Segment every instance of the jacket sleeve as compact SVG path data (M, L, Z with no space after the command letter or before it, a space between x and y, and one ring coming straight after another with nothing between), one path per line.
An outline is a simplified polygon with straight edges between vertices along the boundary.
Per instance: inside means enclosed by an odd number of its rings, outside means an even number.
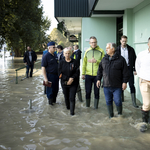
M130 75L129 72L127 64L124 58L122 56L123 62L123 72L122 70L123 76L123 83L127 83L129 80Z
M135 66L136 56L134 48L133 50L133 71L136 71Z
M38 60L37 59L37 55L34 51L35 58L34 61Z
M23 62L26 63L27 62L26 59L26 53L25 51L24 56Z
M75 72L72 76L72 78L73 78L76 79L74 78L79 78L79 73L80 75L79 68L76 61L74 62L75 68Z
M61 68L62 64L62 62L61 60L58 64L58 75L59 77L62 72L61 70L62 66Z
M99 67L97 73L97 80L101 80L102 78L103 69L102 66L102 60L99 65Z
M82 75L85 75L86 71L87 60L86 53L86 51L83 59L82 70Z

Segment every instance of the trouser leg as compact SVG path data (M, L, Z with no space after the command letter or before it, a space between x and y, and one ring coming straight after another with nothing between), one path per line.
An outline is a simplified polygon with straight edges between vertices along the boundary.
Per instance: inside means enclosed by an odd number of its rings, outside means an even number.
M121 98L122 102L124 102L124 91L122 89Z
M82 97L81 88L79 83L77 90L77 95L80 102L83 102Z
M27 65L26 68L26 78L30 77L28 76L29 72L29 65Z
M98 109L99 99L99 87L98 89L96 85L97 79L97 77L94 77L94 93L95 97L94 102L94 108L97 109Z
M62 86L64 96L65 100L66 108L69 109L70 109L70 105L69 94L69 90L71 90L67 87Z
M86 97L86 107L90 107L91 96L92 82L92 77L88 75L86 75L85 78L85 83Z
M69 93L70 107L70 114L72 115L76 114L74 113L75 107L75 97L78 85L72 85L70 88Z
M30 77L32 77L34 65L31 65L30 68L31 69L30 72Z

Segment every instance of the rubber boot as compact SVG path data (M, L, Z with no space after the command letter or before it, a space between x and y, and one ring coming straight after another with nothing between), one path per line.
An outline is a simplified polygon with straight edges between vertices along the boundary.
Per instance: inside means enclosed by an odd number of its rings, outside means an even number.
M147 111L141 110L142 116L142 121L146 124L144 124L140 127L140 131L143 132L145 132L148 128L149 115L149 111Z
M136 105L136 98L135 93L131 93L132 103L132 104L135 108L139 108L140 107Z
M118 115L122 115L122 106L115 106L117 107Z
M113 105L107 105L107 106L109 117L110 118L114 117L113 109Z
M77 95L80 102L83 102L82 97L82 95L81 90L77 92Z
M121 98L122 102L124 102L124 91L122 91Z
M146 123L148 123L149 119L149 111L147 111L141 110L142 114L142 121Z
M90 107L90 99L86 99L86 107Z
M74 116L72 115L76 114L74 113L75 107L75 101L71 102L70 103L70 115Z
M46 86L44 86L44 94L46 94Z
M49 105L53 105L53 99L49 99Z
M99 99L94 99L94 109L98 109Z

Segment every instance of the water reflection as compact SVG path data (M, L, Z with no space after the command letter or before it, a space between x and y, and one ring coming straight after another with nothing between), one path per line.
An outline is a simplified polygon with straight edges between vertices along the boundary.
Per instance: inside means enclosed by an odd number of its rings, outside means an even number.
M101 89L99 109L94 110L93 92L92 96L91 108L86 108L84 96L85 95L84 88L84 83L81 82L81 86L83 95L84 102L82 103L76 100L75 116L70 116L70 112L66 108L61 88L56 99L58 103L53 106L49 106L47 100L46 95L44 95L42 83L43 77L40 70L34 74L32 78L27 79L20 81L16 85L12 78L15 78L15 74L13 75L15 69L22 65L22 58L13 60L13 63L10 63L12 60L8 60L7 65L5 65L5 71L2 66L0 69L1 73L0 79L1 77L0 96L0 134L0 149L21 150L21 149L30 150L100 150L107 150L114 149L118 150L123 149L133 149L140 150L149 149L149 136L150 130L143 134L136 129L137 124L141 121L141 115L140 110L133 108L131 102L130 96L126 90L125 95L125 101L123 104L123 117L118 118L116 108L114 111L116 117L112 119L108 118L107 110L103 92L103 89ZM32 109L29 109L29 100L32 99ZM2 73L3 71L6 73Z

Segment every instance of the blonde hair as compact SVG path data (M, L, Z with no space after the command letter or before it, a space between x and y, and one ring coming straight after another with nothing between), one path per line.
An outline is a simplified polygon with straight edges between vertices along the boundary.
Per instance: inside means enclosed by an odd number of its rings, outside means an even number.
M70 51L71 56L72 55L72 51L73 51L71 46L66 48L65 49L64 47L63 52Z

